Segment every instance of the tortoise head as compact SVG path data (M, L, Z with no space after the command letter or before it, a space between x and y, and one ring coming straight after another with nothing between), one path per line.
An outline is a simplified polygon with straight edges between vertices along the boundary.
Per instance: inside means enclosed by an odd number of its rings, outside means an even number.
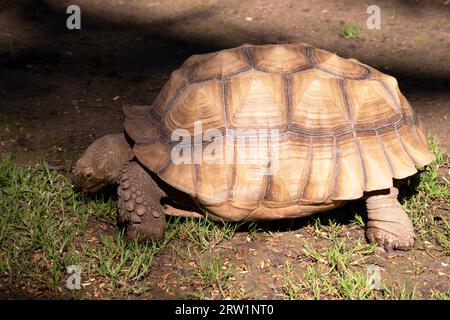
M100 138L92 143L86 150L84 154L76 163L71 172L71 180L73 184L88 192L95 192L110 184L115 183L121 167L134 157L132 150L125 138L123 134L110 134Z

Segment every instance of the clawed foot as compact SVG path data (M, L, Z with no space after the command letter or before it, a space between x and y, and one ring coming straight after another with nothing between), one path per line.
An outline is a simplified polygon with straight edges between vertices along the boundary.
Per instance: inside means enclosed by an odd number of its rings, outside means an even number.
M372 243L377 243L389 252L395 249L398 250L408 250L412 248L414 244L415 240L415 236L414 231L411 225L411 228L401 225L385 222L381 224L382 229L375 227L368 227L366 233L368 240ZM385 227L389 225L391 231L387 231Z
M366 235L369 241L373 243L377 243L387 251L391 251L395 249L402 250L407 250L413 247L415 239L415 235L412 222L403 209L397 199L398 191L396 188L390 188L387 194L380 194L369 197L366 201L368 212L368 221Z
M126 225L125 239L129 240L136 237L144 239L162 239L165 227L165 216L159 202L161 192L156 184L147 173L136 163L129 163L122 168L118 181L118 210L120 223Z

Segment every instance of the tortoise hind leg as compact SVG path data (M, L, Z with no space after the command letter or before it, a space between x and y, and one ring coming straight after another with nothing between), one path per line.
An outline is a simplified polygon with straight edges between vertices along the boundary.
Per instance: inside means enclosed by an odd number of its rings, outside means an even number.
M415 238L414 230L412 222L403 209L397 199L398 191L395 187L389 189L375 194L367 198L366 202L368 214L368 219L366 235L370 242L375 242L381 245L388 251L395 249L405 250L409 249L413 246Z
M160 199L164 194L146 171L137 162L130 162L122 167L118 180L118 202L119 222L126 225L126 232L125 236L128 240L139 235L141 238L162 239L165 227L165 217L160 203Z

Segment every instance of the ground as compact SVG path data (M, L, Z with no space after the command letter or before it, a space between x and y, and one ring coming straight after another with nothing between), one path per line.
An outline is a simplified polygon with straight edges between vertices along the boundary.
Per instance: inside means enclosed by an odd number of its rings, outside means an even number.
M325 215L291 221L240 225L191 220L171 221L163 243L125 244L116 226L113 191L90 196L72 188L65 177L72 164L92 141L106 133L122 131L121 106L126 103L151 104L172 71L191 55L249 43L306 42L346 57L353 57L397 78L401 89L423 122L428 134L450 151L450 129L447 118L450 114L450 35L448 31L450 6L446 1L376 1L381 9L381 30L368 30L366 24L368 2L354 1L198 1L121 1L117 0L35 1L0 1L0 158L11 154L12 160L3 161L0 185L3 189L1 232L0 297L174 298L178 297L287 299L316 298L444 298L449 296L449 167L446 151L439 153L439 161L415 178L403 190L403 204L415 222L419 240L412 251L384 254L364 242L364 207L357 202ZM78 292L65 289L66 267L71 262L83 265L83 289ZM82 30L71 31L66 28L66 6L75 3L82 9ZM380 266L384 289L375 291L366 288L366 268L374 264ZM13 242L19 234L23 241Z

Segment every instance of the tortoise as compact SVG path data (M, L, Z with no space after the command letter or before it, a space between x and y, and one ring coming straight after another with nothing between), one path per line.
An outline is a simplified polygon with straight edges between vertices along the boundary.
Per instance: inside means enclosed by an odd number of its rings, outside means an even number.
M422 124L399 88L396 79L354 59L347 59L304 43L268 45L242 45L238 47L205 54L193 55L174 71L154 102L150 106L127 105L123 107L125 118L124 131L104 136L91 144L72 170L74 184L92 193L109 184L118 183L118 221L126 226L126 237L163 238L166 215L205 217L228 221L251 221L301 217L339 207L348 201L362 198L366 202L368 218L366 233L368 241L377 243L388 250L412 248L415 237L413 225L397 199L398 192L393 179L403 179L416 173L418 168L428 164L435 158L428 149ZM202 210L193 210L162 203L161 198L168 194L163 184L193 199Z

